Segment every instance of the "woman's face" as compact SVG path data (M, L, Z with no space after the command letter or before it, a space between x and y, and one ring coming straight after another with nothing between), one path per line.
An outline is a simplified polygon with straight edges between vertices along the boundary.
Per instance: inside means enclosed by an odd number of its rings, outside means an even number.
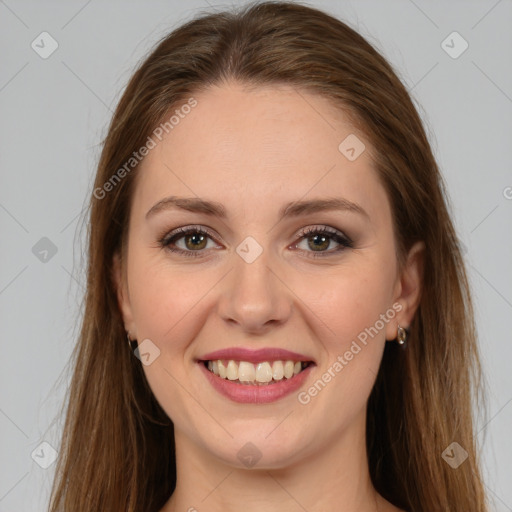
M364 437L365 406L377 374L386 340L395 339L398 324L409 326L418 298L417 263L412 257L404 274L398 274L390 206L384 189L371 165L369 144L326 99L284 86L249 90L233 83L195 94L196 106L180 110L179 122L151 149L139 168L130 217L127 257L122 273L116 263L119 297L127 331L138 340L145 374L157 400L174 423L176 435L208 456L242 468L251 456L263 468L284 467L335 445L344 433L355 432ZM227 378L212 374L201 361L223 359ZM244 348L248 353L207 357L216 350ZM288 378L282 374L299 368L301 360L311 362L305 370ZM338 200L337 208L320 208L325 200ZM178 206L169 197L190 199ZM202 201L223 209L223 216ZM291 351L294 355L279 353L275 349ZM209 366L221 374L218 363ZM190 233L175 233L183 227Z

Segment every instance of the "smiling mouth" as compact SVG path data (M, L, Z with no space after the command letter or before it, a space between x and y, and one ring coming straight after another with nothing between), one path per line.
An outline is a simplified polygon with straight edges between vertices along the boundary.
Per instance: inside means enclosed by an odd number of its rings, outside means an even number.
M258 386L263 386L277 383L289 380L300 373L308 367L315 364L311 361L276 360L274 361L263 361L255 364L246 361L226 360L206 360L201 362L210 372L224 380L228 380L234 383Z

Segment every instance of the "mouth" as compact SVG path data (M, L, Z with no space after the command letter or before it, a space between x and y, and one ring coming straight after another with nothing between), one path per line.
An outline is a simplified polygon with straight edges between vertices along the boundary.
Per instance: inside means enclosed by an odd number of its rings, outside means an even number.
M272 360L251 362L233 359L205 359L195 361L208 382L218 393L232 401L244 404L266 404L283 399L305 385L316 365L313 361L283 360Z
M216 359L214 360L198 360L209 372L218 377L236 384L240 384L250 386L266 386L275 384L292 379L299 374L311 366L315 366L314 361L276 360L262 361L254 363L248 361L236 360Z

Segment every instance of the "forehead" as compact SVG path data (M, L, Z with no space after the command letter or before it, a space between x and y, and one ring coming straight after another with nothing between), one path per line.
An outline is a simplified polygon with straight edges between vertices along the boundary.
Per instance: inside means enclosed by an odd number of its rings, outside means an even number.
M150 208L154 202L168 195L209 197L238 210L259 210L274 203L276 211L284 203L309 196L322 197L343 197L352 201L365 204L365 209L378 217L387 206L387 199L372 164L370 142L352 126L346 116L327 99L289 86L246 87L232 83L213 87L192 95L197 104L192 108L181 109L178 103L169 114L169 118L175 113L175 124L164 133L161 141L153 137L157 144L144 159L138 171L134 202ZM344 140L356 142L356 152L362 149L357 144L363 143L366 147L355 160L350 160L339 147Z

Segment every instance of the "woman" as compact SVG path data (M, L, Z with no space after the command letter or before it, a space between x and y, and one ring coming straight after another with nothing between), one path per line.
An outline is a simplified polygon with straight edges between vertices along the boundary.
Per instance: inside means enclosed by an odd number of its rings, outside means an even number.
M472 423L471 398L480 391L480 368L469 288L457 238L447 209L443 183L420 119L407 92L386 60L349 26L316 9L285 2L265 2L234 12L205 15L185 24L163 39L132 77L118 105L105 141L91 198L88 278L85 311L50 510L109 511L249 510L440 511L480 512L487 510Z

